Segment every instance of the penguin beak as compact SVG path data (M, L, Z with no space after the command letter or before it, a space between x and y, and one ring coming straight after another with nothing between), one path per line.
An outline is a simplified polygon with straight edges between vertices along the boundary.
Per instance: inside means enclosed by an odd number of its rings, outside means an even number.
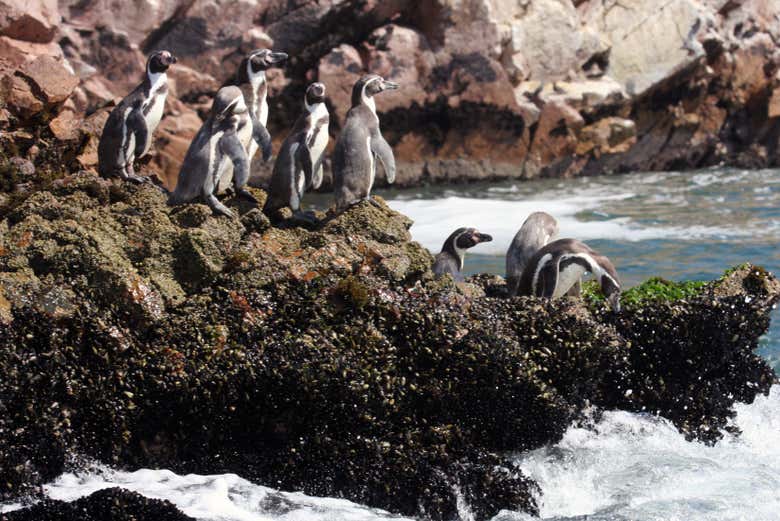
M621 309L620 300L620 291L616 291L609 295L607 299L610 306L615 313L620 313Z
M269 55L269 62L272 64L277 64L282 62L288 59L288 55L286 53L280 52L274 52Z
M382 80L382 90L395 90L399 88L399 84L386 80Z
M473 235L474 239L477 244L485 242L491 242L493 239L491 235L480 233L478 232Z
M169 65L177 63L177 58L173 55L171 53L169 60Z

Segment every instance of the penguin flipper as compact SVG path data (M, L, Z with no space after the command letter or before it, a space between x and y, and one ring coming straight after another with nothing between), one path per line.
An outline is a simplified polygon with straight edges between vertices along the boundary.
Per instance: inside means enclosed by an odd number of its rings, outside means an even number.
M256 198L249 192L245 188L250 176L250 168L249 159L241 142L235 132L226 132L220 139L219 143L220 149L233 163L233 184L237 194L251 201L257 202Z
M262 150L263 158L264 161L268 161L273 153L271 137L266 127L252 114L253 138Z
M382 163L389 184L394 183L396 174L396 167L393 150L380 133L377 132L375 136L371 139L371 150Z
M127 118L126 124L133 134L135 138L134 156L137 160L144 154L149 134L148 128L140 106L138 106L131 111Z
M313 185L313 178L314 174L310 149L303 143L298 145L294 152L296 163L303 170L306 182L304 186L308 187ZM299 194L300 197L303 194Z

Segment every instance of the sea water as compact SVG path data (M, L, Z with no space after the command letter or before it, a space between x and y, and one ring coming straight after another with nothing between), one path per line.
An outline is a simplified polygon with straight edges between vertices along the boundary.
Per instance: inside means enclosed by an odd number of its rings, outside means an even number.
M567 180L550 180L380 192L392 207L413 218L412 237L436 253L447 236L458 227L471 226L494 236L493 242L480 245L468 252L464 269L469 273L489 272L503 275L505 250L526 216L539 209L554 215L560 224L560 236L581 239L613 261L626 288L654 275L676 280L707 280L720 276L726 267L749 261L780 273L780 170L751 171L715 169L691 173L668 172ZM729 435L713 446L686 441L668 421L651 416L616 411L607 413L591 428L571 427L558 444L514 456L519 467L540 484L541 517L546 520L653 521L780 521L780 386L774 386L769 397L760 396L753 404L738 404L733 424L743 432L738 436ZM336 520L378 520L403 518L338 499L309 497L299 493L281 492L249 482L236 475L178 475L166 470L118 471L101 466L64 475L44 488L53 499L73 500L109 486L120 486L151 497L170 500L187 514L198 519L219 521ZM771 330L762 340L759 353L780 371L780 321L777 312ZM528 521L532 517L514 512L501 512L495 521ZM0 505L0 511L18 508L19 504Z

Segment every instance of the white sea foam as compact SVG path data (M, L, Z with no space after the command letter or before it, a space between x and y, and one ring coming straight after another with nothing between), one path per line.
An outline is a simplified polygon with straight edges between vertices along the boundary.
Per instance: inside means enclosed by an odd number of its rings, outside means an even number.
M603 202L631 198L632 194L595 197L577 197L548 200L525 200L521 201L491 200L457 197L452 196L439 199L390 200L390 206L415 220L411 232L414 239L433 252L438 252L448 234L461 226L472 226L493 236L493 241L476 246L469 252L492 255L503 255L517 231L527 217L533 212L542 210L554 216L559 222L560 238L571 237L585 241L597 239L605 239L627 241L639 241L657 239L697 240L704 239L720 239L754 236L755 230L739 226L712 226L691 224L682 226L669 226L640 223L629 217L610 217L602 213L605 217L598 221L593 218L599 215L597 211ZM593 213L589 220L581 216L585 212Z
M585 515L589 521L771 521L779 519L780 502L780 386L775 386L768 397L761 396L752 405L738 404L734 424L744 432L739 436L729 436L712 446L686 441L669 422L655 417L624 412L608 412L594 428L570 428L559 444L518 456L519 467L540 484L542 491L539 501L543 520L582 520ZM213 521L324 521L329 520L376 521L402 518L340 499L316 498L297 493L287 493L254 484L233 474L208 476L175 474L165 470L114 471L104 468L88 472L65 474L43 489L53 499L72 501L104 488L116 486L135 491L147 497L170 500L185 513L197 519ZM528 521L534 518L524 514L504 511L493 521ZM13 510L22 506L6 504L0 511ZM459 505L463 512L468 517L468 505Z
M405 519L383 511L362 506L342 499L313 497L298 493L281 492L270 488L254 484L234 474L204 476L195 474L179 475L167 470L139 470L135 472L123 472L99 467L88 472L66 473L44 488L45 495L55 500L72 501L106 488L119 487L133 491L150 498L169 500L186 514L196 519L212 521L364 521L401 520ZM0 512L15 510L22 507L19 503L2 506Z
M435 195L422 195L416 192L398 192L388 202L394 208L416 221L411 230L413 238L434 252L438 252L448 234L461 226L472 226L494 236L494 241L473 247L473 253L503 256L512 238L528 215L535 211L547 211L559 221L560 236L577 238L585 241L602 239L626 242L654 240L697 241L766 240L774 237L780 230L780 222L768 209L780 204L780 176L777 171L707 170L692 174L668 172L611 177L585 178L557 181L546 180L478 188L467 186L448 189ZM757 189L761 190L760 200L752 192Z
M669 422L652 417L622 412L609 412L595 429L570 428L561 442L550 448L540 449L520 457L521 468L541 485L543 494L540 500L542 520L563 520L585 515L590 520L695 521L777 520L780 516L780 401L780 386L775 386L769 397L760 397L751 405L738 404L735 424L744 431L741 436L730 436L714 446L687 442ZM525 516L507 513L499 517L504 521L525 520Z

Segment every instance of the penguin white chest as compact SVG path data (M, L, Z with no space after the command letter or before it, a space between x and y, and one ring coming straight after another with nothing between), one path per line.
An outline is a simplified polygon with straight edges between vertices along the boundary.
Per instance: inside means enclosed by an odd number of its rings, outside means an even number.
M572 263L562 270L559 271L557 283L552 297L553 299L563 297L582 277L586 271L580 264Z
M312 113L312 117L316 130L316 134L314 137L313 143L309 143L309 147L311 155L312 165L314 166L318 160L322 157L329 141L329 125L327 121L328 115L327 109L323 103L319 103Z
M249 146L252 141L253 127L251 120L248 120L238 131L238 136L239 140L242 144L244 146L245 150L249 150Z
M164 73L150 76L151 86L149 94L149 98L146 103L142 108L148 132L147 139L144 150L145 155L151 147L153 134L162 119L167 93L167 77Z
M257 116L258 119L263 126L267 126L267 123L269 115L269 108L267 100L265 96L263 96L259 103L259 112Z
M213 186L212 191L218 186L220 177L224 168L225 163L224 158L221 158L219 165L218 162L219 142L224 132L217 132L211 136L208 146L209 146L208 157L208 176L212 177Z

